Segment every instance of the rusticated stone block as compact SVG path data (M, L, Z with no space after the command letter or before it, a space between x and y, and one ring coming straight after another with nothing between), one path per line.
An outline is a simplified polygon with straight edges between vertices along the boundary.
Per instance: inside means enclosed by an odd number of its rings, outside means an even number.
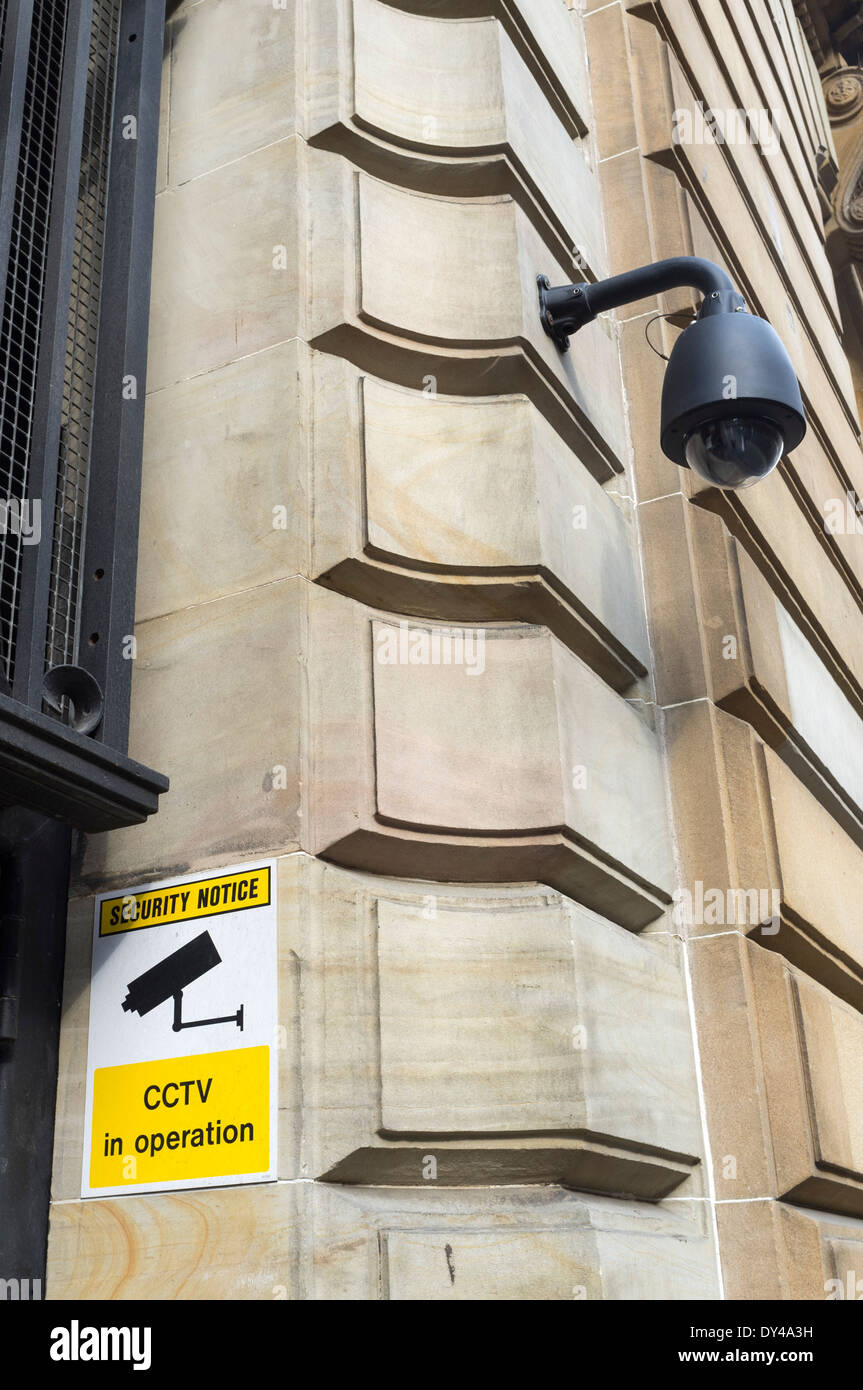
M500 24L491 14L472 23L455 22L439 13L418 14L375 0L320 0L305 10L307 67L305 134L313 143L346 155L355 164L395 183L440 194L475 197L504 192L513 195L554 245L558 258L574 269L574 246L579 245L583 270L602 274L604 247L598 186L584 149L585 115L556 101L558 88L532 51L525 52L517 29ZM567 26L562 63L572 51L581 78L584 72L581 34L575 25ZM584 105L586 94L584 81L568 92Z
M703 1203L676 1202L668 1207L638 1206L556 1191L499 1190L492 1192L340 1190L317 1187L312 1190L315 1251L308 1296L319 1299L482 1300L708 1299L717 1297L715 1264Z
M690 897L675 906L675 916L697 936L728 928L744 931L768 949L779 952L839 996L857 1006L863 1003L863 916L856 885L859 881L863 852L781 759L741 721L703 701L666 709L672 785L683 868L683 886ZM725 817L733 807L733 832Z
M859 1014L802 975L791 976L791 990L797 1041L803 1065L809 1141L804 1147L802 1134L796 1128L777 1137L785 1139L784 1163L778 1166L780 1185L790 1184L785 1195L803 1204L863 1216L863 1107L858 1086L863 1052L863 1020Z
M771 1198L859 1218L863 1213L863 1148L860 1137L863 1120L857 1082L863 1047L863 1022L859 1013L774 953L734 932L695 941L691 947L693 988L698 1016L708 1120L717 1195L721 1203Z
M361 374L343 359L311 351L296 339L155 392L148 398L137 597L138 622L301 573L378 607L417 616L469 621L524 619L545 624L619 690L644 677L648 656L634 529L623 509L592 478L526 397L453 398L406 390ZM307 431L290 428L298 413L308 420Z
M778 1201L732 1202L717 1205L717 1223L719 1235L725 1298L736 1301L820 1300L826 1298L830 1264L822 1242L819 1222Z
M544 89L546 99L573 135L583 134L590 106L590 85L580 16L567 13L561 6L548 4L543 0L386 0L387 4L405 13L461 21L493 16L498 19L522 57Z
M541 879L621 924L637 930L659 915L670 898L671 871L660 754L657 739L642 717L542 628L516 626L469 630L394 622L320 589L311 595L310 697L313 711L309 837L306 847L348 867L454 882Z
M636 931L661 914L671 895L671 870L659 746L637 705L625 701L544 628L526 626L462 628L384 618L344 597L296 577L241 591L139 624L131 744L134 756L165 768L173 784L158 817L133 830L89 837L81 870L82 889L185 870L302 846L351 867L454 881L544 880ZM262 660L277 676L272 699L261 703L258 672ZM295 711L308 694L309 741L303 751Z
M860 590L852 570L837 553L856 542L852 535L841 546L828 536L820 518L813 518L811 501L801 510L799 491L787 485L779 470L748 491L752 495L743 503L730 505L725 495L692 481L692 496L700 504L720 514L731 532L757 559L772 587L845 695L859 706L863 697L863 645L858 636L861 608Z
M313 352L301 357L300 379L313 409L311 574L320 581L382 609L448 620L524 620L544 623L619 690L645 674L648 658L633 528L620 508L587 472L526 397L452 398L403 389L361 374L339 358Z
M740 543L731 537L719 517L690 505L681 495L655 501L641 510L646 571L650 588L654 647L657 657L657 695L664 705L705 697L750 723L859 845L863 843L863 727L858 709L849 698L855 687L847 668L831 668L844 678L840 684Z
M535 888L487 889L411 883L348 873L300 856L281 860L280 895L291 950L297 959L303 1036L302 1089L306 1110L302 1172L333 1182L418 1185L430 1176L443 1185L553 1182L656 1199L690 1177L696 1183L700 1140L684 985L676 952L667 937L637 938L550 892Z
M823 345L843 375L846 371L836 350L840 325L836 295L824 254L817 200L813 199L811 171L797 179L799 152L779 89L771 82L779 101L765 107L763 92L753 79L749 53L742 52L731 30L741 19L724 11L706 18L683 5L667 5L671 81L642 84L639 93L650 114L644 122L646 155L679 162L684 177L690 177L686 167L705 182L704 196L717 210L716 224L736 231L737 216L720 203L722 192L733 183L746 193L749 223L757 232L747 242L764 241L781 274L787 272L791 291L810 307L816 322L826 309L832 324L833 343ZM712 140L704 125L705 114L713 110L722 145ZM741 256L755 252L737 236L734 247ZM730 174L723 176L713 156L724 154ZM629 21L634 32L646 26L634 18ZM688 77L684 81L680 58L684 58ZM748 138L740 139L740 123L744 124ZM747 125L745 111L752 113Z
M313 347L344 357L373 374L419 390L425 387L451 395L527 394L600 482L622 472L626 441L614 325L602 318L590 326L590 352L562 354L542 329L537 306L536 276L541 271L559 285L569 278L518 204L506 197L476 201L424 196L368 176L334 154L312 148L305 150L303 175L308 197L309 260L304 333Z

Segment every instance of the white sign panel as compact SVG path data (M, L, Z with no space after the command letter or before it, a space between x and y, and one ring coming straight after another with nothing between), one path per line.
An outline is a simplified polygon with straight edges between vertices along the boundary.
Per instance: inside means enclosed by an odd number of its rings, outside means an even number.
M277 1144L277 957L276 862L263 861L100 895L95 904L82 1194L87 1197L275 1180Z

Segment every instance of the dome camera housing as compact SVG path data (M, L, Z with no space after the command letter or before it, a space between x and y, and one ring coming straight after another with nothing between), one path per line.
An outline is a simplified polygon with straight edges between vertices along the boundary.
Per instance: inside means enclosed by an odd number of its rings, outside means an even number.
M661 401L661 447L666 456L680 466L687 467L714 486L727 489L749 486L769 474L782 457L800 444L806 429L800 390L792 364L778 335L765 320L747 314L744 301L724 269L703 257L684 256L665 259L604 279L553 287L545 274L537 274L540 325L561 354L568 351L571 338L600 314L683 285L703 293L697 320L680 335L668 360Z
M798 382L786 350L770 323L743 311L711 312L708 298L697 321L682 332L671 353L664 379L661 408L661 448L667 457L717 487L729 489L750 486L767 475L785 454L802 441L806 426Z

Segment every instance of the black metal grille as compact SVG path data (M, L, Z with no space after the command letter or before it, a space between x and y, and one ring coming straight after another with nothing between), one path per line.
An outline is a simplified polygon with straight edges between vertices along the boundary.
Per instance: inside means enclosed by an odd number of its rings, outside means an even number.
M167 780L126 757L131 683L126 637L133 629L152 245L164 20L162 0L0 0L0 505L0 805L18 805L67 820L87 831L140 822L155 810ZM24 501L41 508L39 529L6 524ZM127 376L138 385L128 399L121 388Z
M131 679L126 637L133 629L150 283L164 16L161 0L0 0L0 691L0 805L17 804L71 820L85 830L135 823L153 812L166 781L126 757ZM121 387L130 376L138 389L127 398ZM20 525L23 505L34 509Z
M6 505L26 497L30 461L38 347L42 320L50 208L67 11L65 0L47 0L35 7L27 70L25 100L12 225L8 270L0 336L0 497ZM15 668L17 618L21 592L22 536L8 514L0 531L0 668L11 686Z
M120 0L96 0L93 10L79 190L73 258L72 286L65 365L57 495L54 515L51 581L46 646L46 668L74 661L76 653L80 563L85 517L98 329L117 36L120 19Z

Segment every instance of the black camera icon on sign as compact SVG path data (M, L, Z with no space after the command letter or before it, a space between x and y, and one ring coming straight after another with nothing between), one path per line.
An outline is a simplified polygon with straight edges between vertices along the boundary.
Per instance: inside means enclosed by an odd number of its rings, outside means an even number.
M240 1006L235 1014L223 1017L192 1020L182 1020L182 1002L184 989L222 962L209 932L205 931L138 977L127 986L127 995L122 1005L122 1010L136 1012L142 1017L172 997L174 1005L173 1032L187 1028L234 1022L242 1032L244 1019L244 1005Z

